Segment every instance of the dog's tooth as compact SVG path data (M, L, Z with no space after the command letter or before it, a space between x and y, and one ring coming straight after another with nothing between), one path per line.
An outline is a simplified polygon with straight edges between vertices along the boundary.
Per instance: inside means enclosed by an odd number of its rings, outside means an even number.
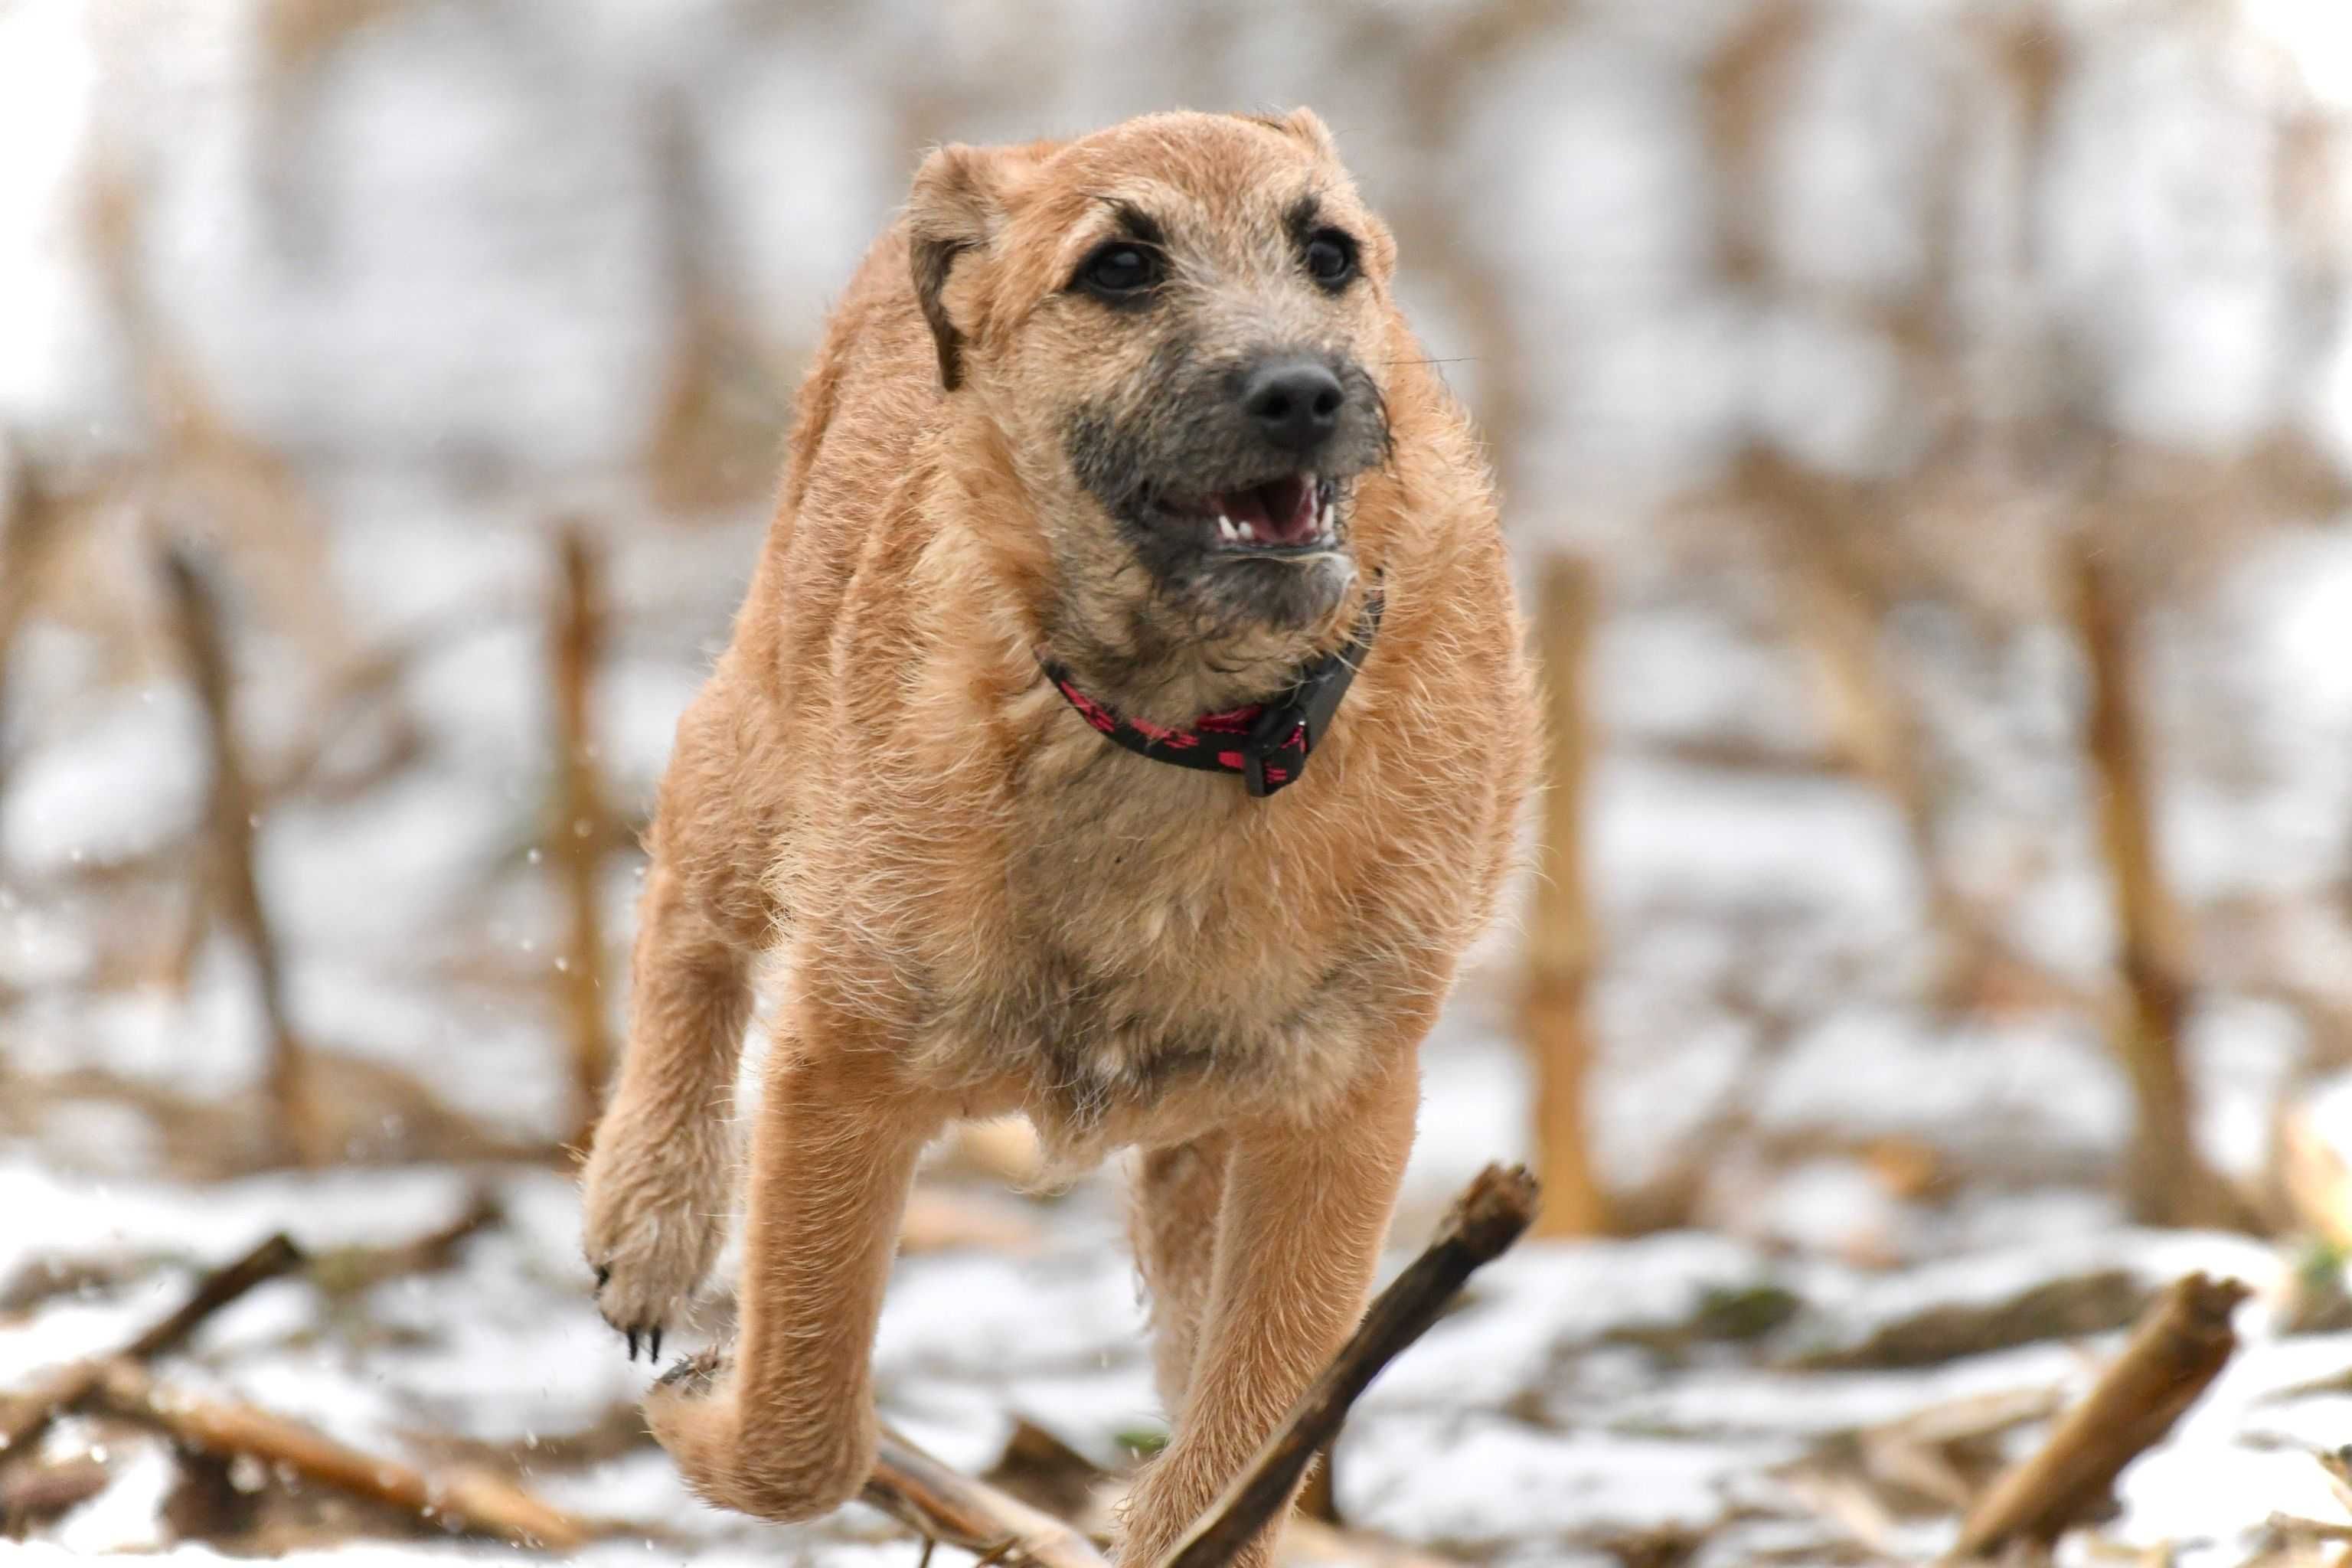
M1229 516L1220 513L1217 520L1221 537L1229 542L1237 539L1236 527Z
M1239 537L1242 542L1254 542L1255 538L1254 527L1251 523L1245 521L1237 525Z
M1320 521L1320 527L1323 533L1329 535L1335 531L1335 505L1327 503L1322 510Z

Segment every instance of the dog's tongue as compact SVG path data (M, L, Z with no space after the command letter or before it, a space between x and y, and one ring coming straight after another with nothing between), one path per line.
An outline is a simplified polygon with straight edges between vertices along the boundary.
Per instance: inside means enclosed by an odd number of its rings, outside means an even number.
M1249 524L1258 542L1280 545L1308 543L1317 534L1317 510L1313 487L1300 477L1288 477L1249 488L1222 493L1213 498L1217 509L1238 524Z

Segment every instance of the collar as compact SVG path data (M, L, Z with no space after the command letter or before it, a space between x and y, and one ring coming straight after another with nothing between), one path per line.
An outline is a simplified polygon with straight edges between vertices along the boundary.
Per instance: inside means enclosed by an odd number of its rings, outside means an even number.
M1276 699L1195 717L1188 728L1172 729L1120 714L1083 693L1064 667L1040 655L1044 671L1065 700L1105 738L1128 750L1154 760L1198 770L1242 774L1250 796L1263 798L1295 782L1328 728L1376 635L1383 608L1383 594L1376 586L1368 597L1349 643L1304 667L1294 683Z

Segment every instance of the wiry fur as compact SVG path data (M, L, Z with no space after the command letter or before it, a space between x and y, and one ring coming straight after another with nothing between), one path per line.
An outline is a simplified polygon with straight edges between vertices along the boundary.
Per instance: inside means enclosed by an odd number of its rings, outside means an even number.
M730 1173L722 1124L755 958L775 948L785 981L750 1160L740 1334L730 1365L655 1390L647 1415L691 1483L711 1500L779 1520L819 1514L855 1493L874 1454L869 1348L896 1228L919 1149L950 1118L1024 1111L1064 1161L1143 1148L1136 1229L1175 1436L1132 1500L1124 1559L1149 1562L1215 1496L1360 1314L1412 1131L1419 1042L1498 892L1532 759L1528 685L1492 494L1471 434L1391 303L1392 241L1356 195L1319 122L1305 111L1279 119L1155 115L1066 144L938 151L851 285L799 396L781 505L730 647L684 720L656 809L627 1060L587 1172L586 1246L616 1327L673 1321L711 1261ZM1214 444L1219 376L1162 377L1168 364L1226 365L1266 346L1315 352L1357 378L1380 424L1348 476L1344 550L1306 563L1189 561L1116 501ZM1262 697L1349 637L1375 579L1387 603L1377 644L1301 782L1257 801L1233 778L1164 766L1105 744L1039 675L1047 650L1104 702L1164 723ZM1179 270L1150 309L1113 311L1066 287L1122 202L1157 216ZM1363 276L1335 295L1302 278L1295 247L1302 212L1360 240ZM1071 431L1088 417L1118 426L1130 452L1082 474Z

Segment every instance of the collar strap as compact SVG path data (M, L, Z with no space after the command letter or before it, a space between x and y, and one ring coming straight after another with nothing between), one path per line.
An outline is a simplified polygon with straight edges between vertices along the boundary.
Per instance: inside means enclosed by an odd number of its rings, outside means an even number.
M1368 598L1349 644L1307 665L1292 687L1272 700L1199 716L1185 729L1172 729L1121 715L1083 693L1063 666L1039 656L1045 674L1066 701L1103 736L1123 748L1154 760L1198 770L1242 774L1251 796L1263 798L1297 781L1315 746L1323 739L1376 635L1383 608L1383 595L1376 587Z

